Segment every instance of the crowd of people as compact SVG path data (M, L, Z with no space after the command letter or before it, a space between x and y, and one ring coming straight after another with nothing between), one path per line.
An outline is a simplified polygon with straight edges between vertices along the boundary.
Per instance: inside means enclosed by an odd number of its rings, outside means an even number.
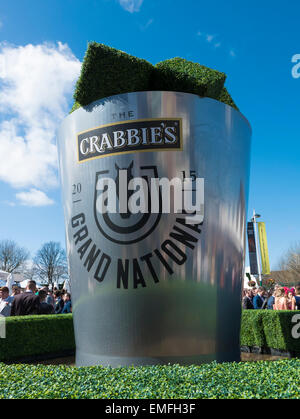
M38 289L35 281L30 279L27 283L26 289L23 291L17 286L12 287L12 293L9 292L9 288L5 286L0 288L0 315L7 317L12 316L37 315L40 314L64 314L72 312L71 296L68 292L54 288L53 291L46 286L42 288Z
M268 291L262 286L257 288L255 287L243 291L243 298L242 303L243 309L259 309L282 310L300 310L300 283L294 287L290 288L286 287L281 287L280 285L276 284L274 288Z

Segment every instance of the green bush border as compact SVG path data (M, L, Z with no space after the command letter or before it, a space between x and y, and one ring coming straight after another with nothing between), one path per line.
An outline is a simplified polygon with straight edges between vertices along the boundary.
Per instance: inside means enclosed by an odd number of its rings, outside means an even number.
M22 359L33 356L52 354L59 354L65 351L75 351L75 343L72 314L65 315L53 315L10 317L6 319L6 339L0 339L0 361L8 361ZM249 310L243 310L242 317L240 340L242 346L250 347L271 348L276 350L289 352L295 356L300 356L300 339L296 339L292 337L291 331L295 324L292 321L292 317L300 311L293 311Z
M292 321L292 317L300 311L284 311L262 310L243 310L242 314L241 331L241 346L247 346L251 347L256 346L263 348L270 348L290 352L295 352L300 354L300 338L296 339L292 337L292 329L295 325Z
M0 339L0 361L7 361L37 355L55 353L62 353L63 351L74 350L75 345L72 314L64 315L50 315L28 316L10 317L6 319L6 339Z

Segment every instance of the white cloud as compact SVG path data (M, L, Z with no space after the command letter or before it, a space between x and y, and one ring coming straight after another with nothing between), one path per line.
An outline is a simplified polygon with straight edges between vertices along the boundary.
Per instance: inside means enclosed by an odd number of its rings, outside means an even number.
M44 44L35 46L30 44L18 47L0 43L0 62L4 63L4 71L0 72L0 153L1 157L0 170L0 179L15 188L35 187L40 188L56 187L58 183L57 178L57 154L55 142L55 133L62 118L67 114L69 107L68 101L72 94L74 83L79 74L81 64L66 45L60 43L56 45Z
M145 25L140 25L140 29L143 31L147 30L152 24L154 21L153 19L149 19Z
M16 194L16 198L17 198L21 205L28 206L36 206L34 207L46 206L54 204L54 201L49 198L48 197L43 191L32 188L29 191L25 192L21 192Z
M138 12L143 2L143 0L119 0L120 5L127 11L131 13Z
M201 37L204 41L212 46L216 49L221 47L221 46L227 49L219 39L219 35L215 35L206 33L199 31L197 32L197 36ZM229 51L229 55L234 58L236 57L236 54L233 48L232 47Z
M213 35L207 34L206 36L206 40L208 43L212 42L212 41L215 37L215 35Z

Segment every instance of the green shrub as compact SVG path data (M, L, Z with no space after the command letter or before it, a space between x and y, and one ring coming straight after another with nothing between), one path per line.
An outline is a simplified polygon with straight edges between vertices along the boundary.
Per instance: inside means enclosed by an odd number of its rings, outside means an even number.
M30 356L51 354L75 349L74 332L73 327L72 314L64 315L31 316L17 317L10 317L6 319L6 339L0 339L0 361L8 361L20 359ZM293 326L292 317L298 312L292 311L250 310L243 310L242 314L241 333L241 345L251 347L256 346L281 350L293 353L300 354L300 339L293 338L291 332ZM210 322L206 322L208 326L207 331L208 337L211 332ZM190 297L190 301L197 302ZM164 320L168 322L168 315ZM191 324L194 322L191 317Z
M232 98L225 87L221 90L221 92L218 98L216 99L230 106L239 111L239 110Z
M73 323L71 313L64 315L48 315L30 316L10 317L6 318L6 339L0 339L0 360L3 361L18 359L29 356L60 352L75 349Z
M77 82L74 95L75 102L70 112L72 112L81 106L85 106L97 100L117 94L140 91L150 91L155 90L184 92L212 98L220 101L238 109L228 92L224 86L226 75L223 73L204 66L178 57L160 62L154 66L145 60L130 55L126 53L99 43L91 42L88 46L84 59L80 76Z
M224 73L211 69L199 64L177 57L172 59L166 60L155 65L156 71L153 71L151 83L154 90L167 90L185 92L218 99L223 88L226 77Z
M0 363L0 398L21 399L35 399L39 398L56 399L202 399L210 398L231 399L274 399L278 398L287 399L300 399L300 360L294 359L269 362L224 363L222 364L212 363L199 366L179 366L179 365L113 368L95 367L85 367L77 368L62 366L31 366L22 364L7 366Z
M300 338L298 339L293 338L291 332L294 325L292 322L292 317L299 312L293 311L254 310L243 310L242 314L241 333L241 346L253 346L266 347L286 351L300 353Z
M94 42L90 42L83 63L81 73L77 83L74 98L76 102L83 106L87 105L96 100L117 94L147 90L150 76L153 66L145 60L135 57L113 48Z

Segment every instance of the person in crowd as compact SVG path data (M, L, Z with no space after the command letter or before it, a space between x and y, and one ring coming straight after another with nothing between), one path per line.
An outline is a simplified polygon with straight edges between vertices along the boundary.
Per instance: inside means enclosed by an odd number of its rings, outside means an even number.
M49 289L48 286L46 286L42 288L46 293L46 303L52 305L53 308L55 303L54 297L52 293Z
M26 287L25 292L14 297L11 307L11 316L21 316L28 315L39 314L40 301L39 297L35 295L36 289L36 282L33 280L29 280Z
M282 286L275 291L275 302L273 308L275 310L287 310L287 297L285 293L285 290Z
M12 285L12 292L11 296L13 297L20 294L21 293L21 289L18 285L14 285L13 287Z
M264 296L265 292L265 288L263 287L259 287L256 294L253 299L253 303L254 309L262 309L264 302L265 298Z
M275 302L275 291L276 293L275 289L274 289L269 296L267 300L267 309L272 310L273 310L273 309Z
M0 288L0 314L5 317L9 317L11 313L11 307L14 297L10 296L9 295L9 291L8 287L4 286L5 287Z
M243 309L254 309L254 308L252 300L252 290L250 289L248 289L244 291L244 295L242 305Z
M299 284L295 286L295 293L294 297L295 303L295 308L296 310L300 310L300 284Z
M38 294L40 301L39 314L53 314L54 312L54 307L46 302L47 295L47 291L45 289L41 289Z
M293 289L288 289L286 290L287 300L287 309L290 310L295 310L296 304L295 305L294 293Z
M61 313L63 314L70 313L72 312L71 295L69 293L65 293L63 297L64 305L64 306Z
M54 310L55 314L59 314L61 313L64 306L64 302L62 298L61 293L59 290L55 290L57 291L54 291L54 297L55 301L54 306Z

